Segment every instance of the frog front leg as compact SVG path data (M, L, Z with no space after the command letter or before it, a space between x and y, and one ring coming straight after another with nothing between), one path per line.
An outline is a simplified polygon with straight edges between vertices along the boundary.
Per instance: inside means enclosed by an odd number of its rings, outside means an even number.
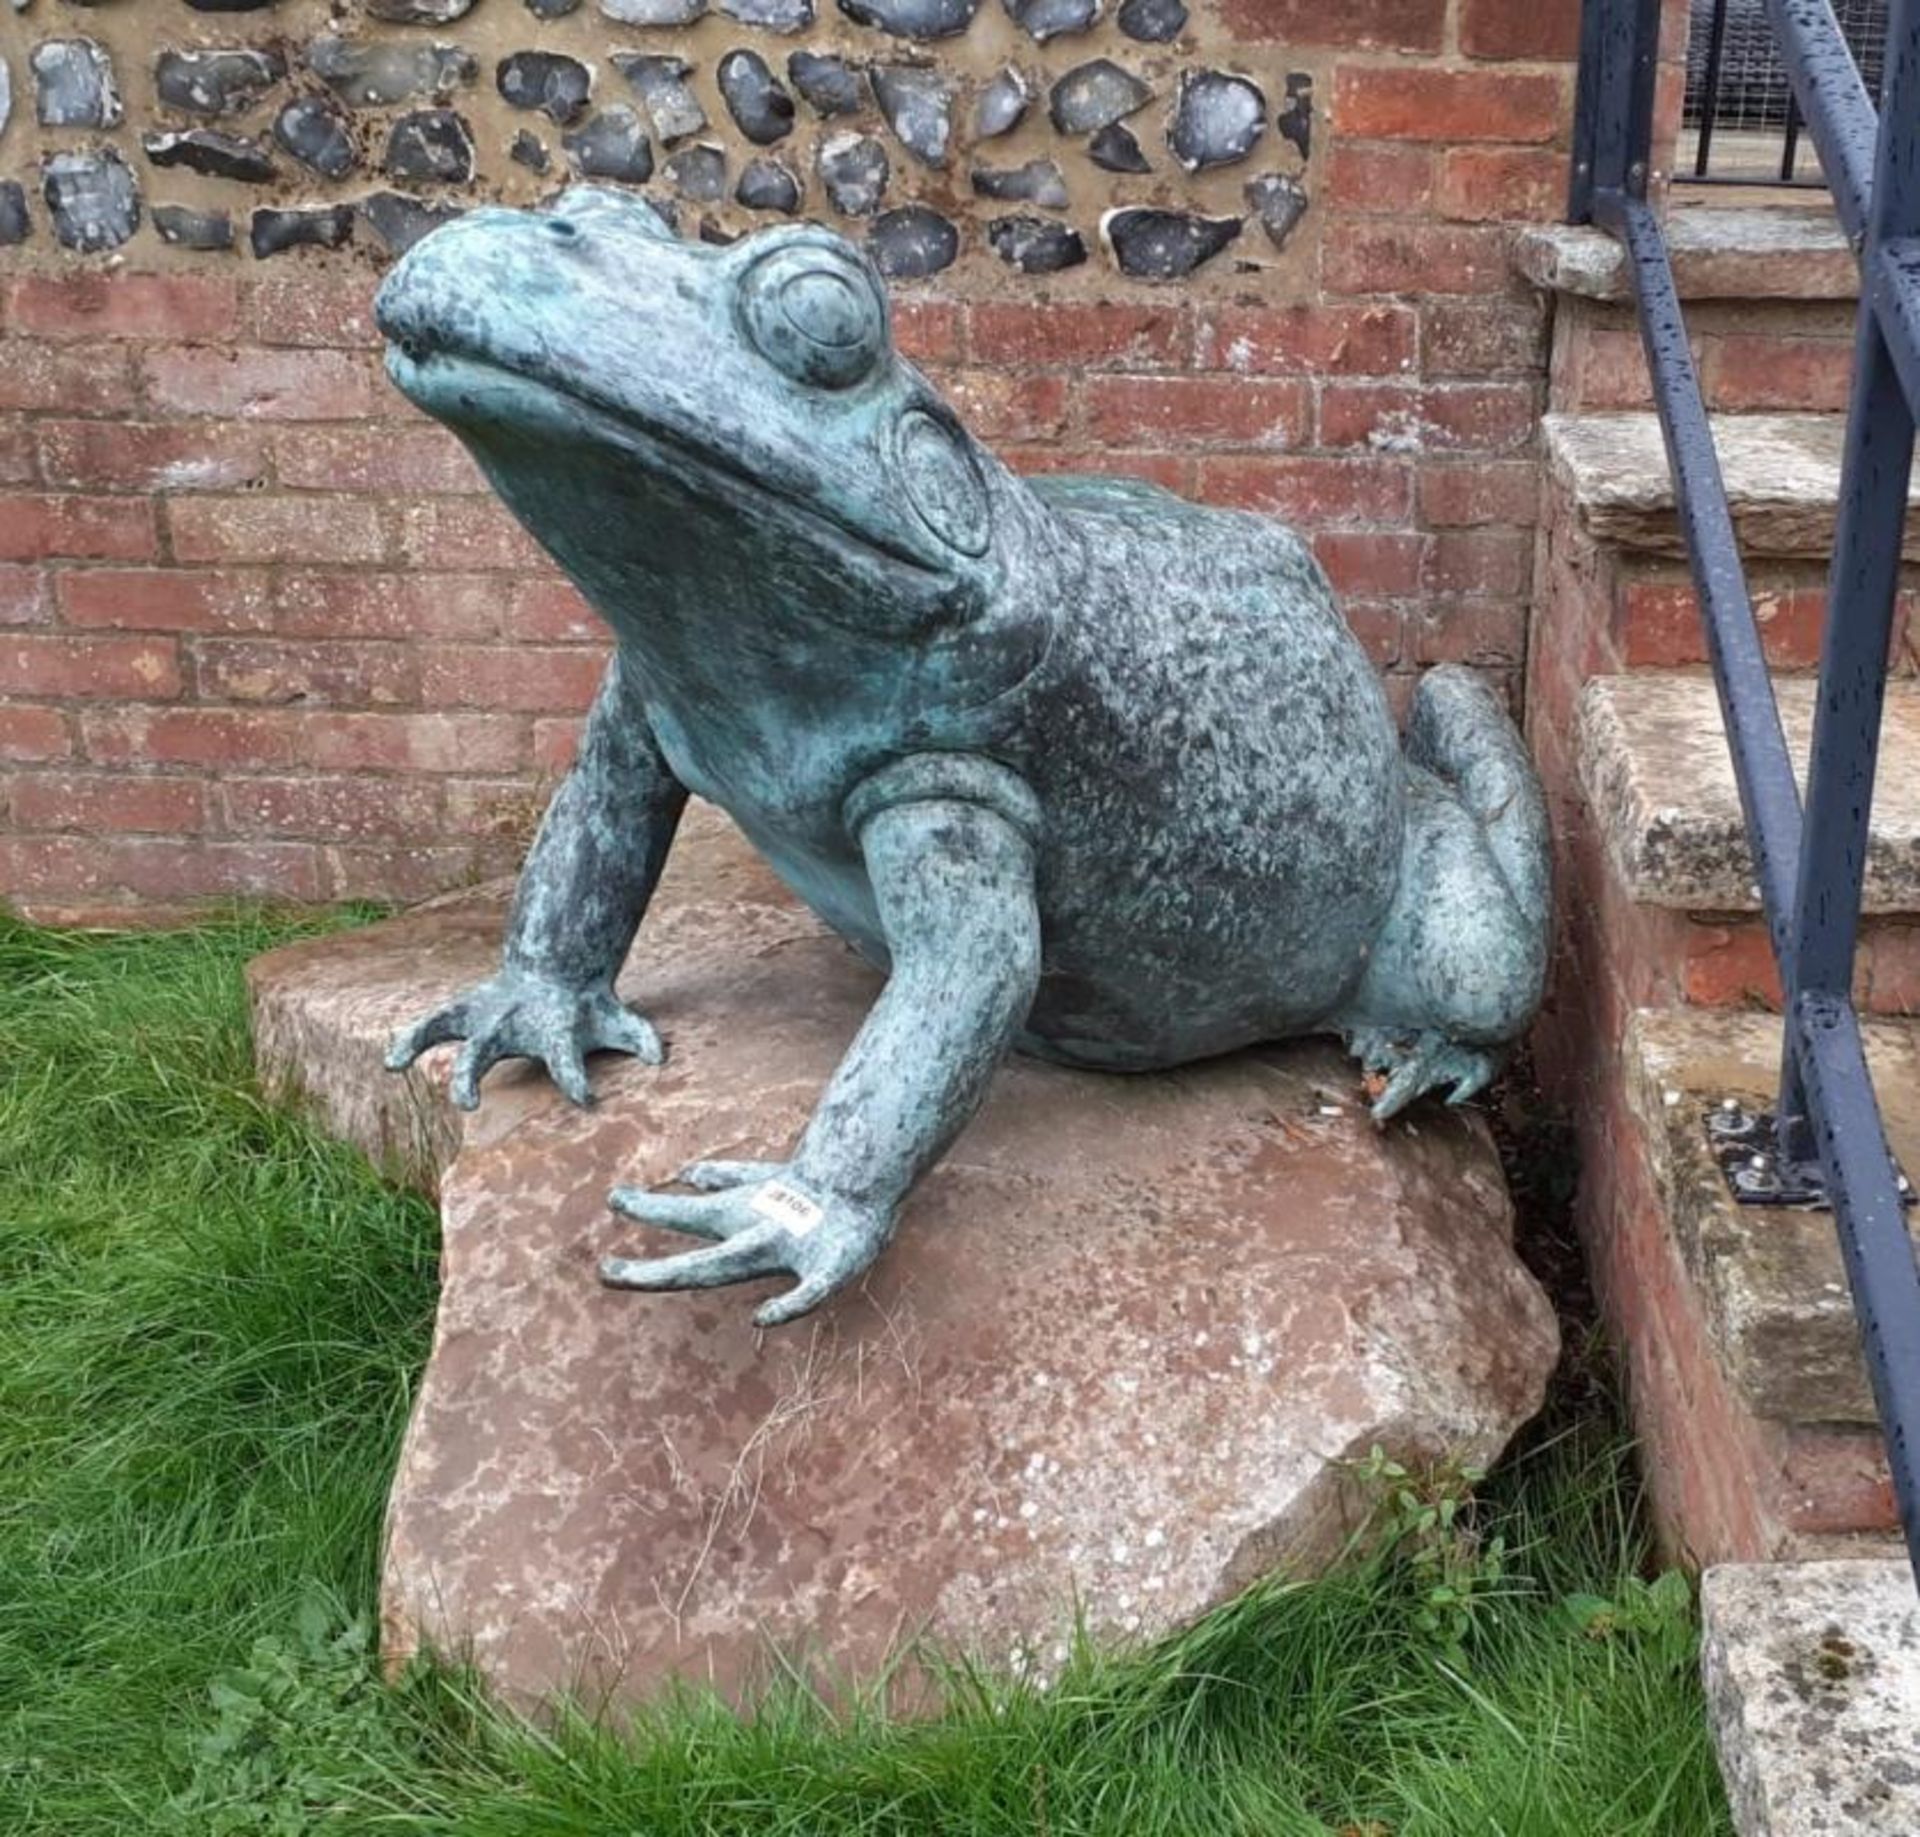
M865 1271L891 1238L904 1196L977 1111L995 1069L1032 1006L1041 964L1029 793L1011 775L976 761L957 762L974 771L933 775L912 759L856 793L850 805L892 963L887 984L836 1071L788 1162L706 1162L684 1170L683 1181L709 1191L680 1194L617 1188L610 1203L627 1217L718 1241L708 1248L654 1260L607 1259L601 1273L611 1286L648 1290L711 1287L787 1271L798 1284L761 1306L754 1321L767 1327L800 1317ZM986 799L933 788L940 777Z
M458 1038L467 1042L456 1064L450 1093L456 1106L470 1111L478 1106L480 1079L500 1060L521 1056L542 1062L567 1097L581 1106L593 1102L584 1056L591 1050L622 1051L657 1065L663 1052L654 1027L619 1001L613 985L657 882L688 795L661 755L639 697L617 652L609 666L585 726L577 761L547 810L516 887L500 972L396 1035L385 1058L389 1070L403 1070L426 1048Z

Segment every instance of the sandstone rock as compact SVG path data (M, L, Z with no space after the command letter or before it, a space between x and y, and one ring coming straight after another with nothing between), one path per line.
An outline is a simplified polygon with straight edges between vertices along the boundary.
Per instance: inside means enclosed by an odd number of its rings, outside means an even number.
M502 892L454 896L396 922L275 952L250 973L261 1071L350 1138L425 1177L443 1164L444 1289L434 1345L392 1495L384 1579L385 1648L395 1658L424 1642L464 1651L517 1701L564 1686L642 1696L679 1677L750 1695L776 1647L836 1678L867 1677L916 1634L1046 1677L1081 1611L1097 1638L1147 1638L1181 1625L1273 1569L1308 1570L1338 1550L1356 1515L1351 1463L1377 1443L1397 1455L1489 1459L1536 1406L1556 1349L1551 1311L1511 1253L1502 1179L1483 1128L1467 1115L1429 1107L1382 1134L1370 1127L1344 1055L1321 1043L1240 1055L1164 1077L1114 1078L1010 1061L984 1112L910 1203L898 1238L868 1281L795 1329L757 1334L743 1290L645 1298L600 1287L597 1260L648 1239L604 1206L615 1180L660 1182L697 1155L770 1155L787 1145L874 994L875 974L788 898L729 831L704 812L683 837L622 985L657 1021L671 1048L664 1068L599 1059L595 1110L568 1109L538 1073L495 1072L479 1115L455 1120L443 1094L450 1048L399 1080L377 1069L388 1030L493 967Z

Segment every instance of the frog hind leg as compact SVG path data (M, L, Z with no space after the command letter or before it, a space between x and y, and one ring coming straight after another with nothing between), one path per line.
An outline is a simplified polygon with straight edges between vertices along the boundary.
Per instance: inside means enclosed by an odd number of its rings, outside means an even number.
M1357 989L1337 1023L1366 1072L1387 1080L1372 1108L1376 1120L1386 1121L1428 1090L1449 1086L1449 1102L1462 1103L1489 1084L1536 1010L1545 981L1551 904L1549 842L1543 798L1523 743L1494 691L1467 669L1443 666L1423 677L1410 717L1407 738L1407 824L1397 893Z

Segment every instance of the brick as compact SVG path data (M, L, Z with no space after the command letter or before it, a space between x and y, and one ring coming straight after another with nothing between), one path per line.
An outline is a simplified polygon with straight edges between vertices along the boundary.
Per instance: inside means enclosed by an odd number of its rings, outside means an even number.
M53 413L65 415L121 415L134 412L137 395L132 359L125 347L79 347L40 342L8 335L5 364L0 364L0 412Z
M1470 56L1493 59L1530 60L1572 60L1579 49L1580 0L1460 0L1459 47Z
M523 571L550 568L552 564L536 542L522 529L502 504L491 498L428 500L401 507L400 553L405 562L415 567L461 571L495 569Z
M1362 139L1402 139L1454 145L1463 142L1549 142L1568 126L1567 87L1559 74L1343 64L1335 70L1333 112L1338 133Z
M23 831L73 832L101 835L121 833L191 834L201 830L205 820L203 787L198 780L125 774L64 772L31 774L17 779L13 795L14 826Z
M1651 384L1638 331L1589 326L1576 333L1572 405L1584 408L1637 408L1651 405ZM1696 364L1702 350L1697 336L1692 342Z
M1524 655L1526 616L1525 604L1469 601L1452 603L1443 607L1423 606L1408 622L1414 660L1422 666L1446 662L1464 663L1484 669L1503 671L1517 665Z
M243 897L314 901L322 894L318 854L311 845L296 843L223 844L197 839L42 836L0 838L0 884L16 902L116 896L131 900L191 900Z
M236 350L181 346L157 346L142 350L140 360L151 405L165 412L178 415L302 421L357 420L384 406L375 360L356 352L307 349L293 351L253 348Z
M1550 149L1495 147L1458 147L1442 153L1436 199L1441 216L1458 221L1545 221L1564 214L1568 187L1566 155Z
M970 369L948 373L941 381L965 423L978 438L990 444L1018 441L1042 441L1058 436L1065 428L1070 396L1069 378L1062 374Z
M49 484L91 490L172 491L237 490L259 483L266 475L265 444L258 430L243 425L217 422L146 424L117 420L44 421L38 429L43 474Z
M1629 667L1687 667L1707 661L1697 597L1690 583L1628 578L1616 587L1615 632L1623 662ZM1825 589L1820 586L1789 587L1754 581L1751 600L1768 662L1779 669L1806 669L1818 664L1825 619Z
M1337 140L1325 156L1324 198L1332 207L1343 213L1417 215L1424 213L1432 200L1436 157L1432 148L1415 143Z
M449 645L432 647L422 658L421 694L433 706L480 707L543 713L582 711L589 705L605 671L605 652L589 647L478 647Z
M589 642L604 645L609 637L608 628L569 580L557 576L524 581L514 588L509 606L501 621L502 632L513 639L542 643L565 642Z
M1199 493L1205 501L1272 513L1312 529L1365 524L1404 525L1410 512L1412 469L1406 462L1369 458L1291 457L1282 458L1232 457L1203 460Z
M1487 294L1500 292L1511 283L1507 233L1497 228L1391 220L1330 224L1321 241L1323 284L1333 293Z
M447 834L485 838L511 843L522 853L531 843L554 787L551 783L530 783L522 778L508 779L453 779L446 781L446 805L443 822Z
M1277 42L1287 46L1330 46L1343 48L1433 52L1442 48L1446 0L1339 0L1335 5L1323 0L1220 0L1220 18L1230 34L1244 40Z
M0 627L46 623L52 602L52 596L47 575L38 568L0 564Z
M32 485L41 481L38 447L33 426L25 422L10 426L0 426L0 485Z
M286 637L354 637L407 639L476 638L496 635L508 600L509 584L494 576L475 574L394 574L362 571L297 571L282 578L276 591L273 624Z
M190 645L195 693L203 699L244 702L322 704L352 707L409 704L419 701L419 646L389 642L208 639Z
M365 900L411 903L451 889L513 875L520 862L513 848L489 841L430 847L415 842L402 845L366 846L321 845L320 851L324 898L330 901Z
M404 427L331 425L274 428L271 439L275 476L281 487L366 493L480 493L489 489L473 461L451 433L437 426Z
M157 551L153 504L149 500L50 494L0 493L0 560L35 560L45 558L112 560L141 560L153 558Z
M1682 973L1682 989L1687 1002L1707 1006L1767 1006L1778 1010L1782 1004L1782 989L1767 935L1758 925L1730 927L1693 922L1685 927L1687 946Z
M1341 597L1380 599L1417 594L1421 585L1421 558L1425 539L1416 534L1380 531L1320 531L1314 535L1311 547Z
M577 718L542 718L534 722L532 738L532 765L537 772L558 776L570 770L576 757L582 721Z
M244 496L172 498L167 507L174 555L184 562L255 562L278 561L330 564L380 561L386 555L386 541L377 504L361 497Z
M216 339L232 335L238 320L238 288L232 279L197 275L94 271L26 276L12 283L7 296L8 323L13 330L55 339Z
M1530 587L1533 545L1530 535L1508 530L1470 529L1439 532L1431 537L1425 552L1422 587L1429 593L1469 595L1479 597L1523 597Z
M442 792L438 781L361 776L248 777L225 779L216 790L224 828L229 834L283 836L328 841L371 839L436 839L442 826Z
M1537 518L1539 469L1532 461L1489 461L1421 466L1417 488L1420 521L1429 528L1465 527L1489 524L1532 525Z
M323 275L309 271L297 277L255 280L249 289L245 321L250 334L264 344L368 350L381 344L371 311L378 277L363 274Z
M67 715L59 709L9 702L0 704L0 763L44 763L64 760L70 756L72 748Z
M1105 368L1135 370L1176 367L1184 363L1192 348L1192 324L1182 308L1111 302L976 302L969 307L969 346L974 363L988 366Z
M262 628L270 619L269 577L265 572L241 570L206 572L177 568L100 568L62 570L54 579L61 620L69 626L132 631L236 631Z
M1852 348L1851 341L1731 334L1707 342L1705 387L1714 407L1726 410L1798 410L1838 413L1847 407L1852 382Z
M91 707L81 712L82 741L89 759L102 764L150 763L267 770L463 773L516 771L527 763L527 724L517 716L496 714L390 713L254 708L115 709Z
M1456 384L1420 386L1329 382L1321 390L1318 444L1327 449L1366 448L1389 452L1460 451L1512 451L1528 445L1537 424L1533 386L1519 383Z
M1396 603L1349 600L1343 604L1342 611L1350 628L1375 666L1384 671L1398 664L1403 657L1405 609Z
M181 694L182 678L174 644L166 639L137 637L87 637L9 632L0 635L0 693L32 698L169 699Z
M1088 435L1100 443L1154 450L1205 447L1283 449L1304 443L1311 413L1308 386L1303 382L1196 376L1111 376L1090 377L1085 384Z
M897 350L916 364L947 365L959 362L963 351L963 311L956 301L927 299L897 299L892 302L892 325Z
M1105 475L1142 479L1186 496L1192 492L1194 461L1179 454L1104 449L1056 448L1008 448L999 455L1015 471L1030 475L1060 474Z
M1534 299L1493 302L1447 300L1430 303L1421 311L1422 373L1429 378L1457 377L1479 379L1506 374L1536 375L1544 365L1547 337L1545 312Z
M1198 363L1202 369L1221 369L1243 374L1388 375L1411 369L1415 361L1418 320L1412 309L1401 305L1380 303L1367 305L1303 305L1284 307L1219 306L1203 317L1197 342Z

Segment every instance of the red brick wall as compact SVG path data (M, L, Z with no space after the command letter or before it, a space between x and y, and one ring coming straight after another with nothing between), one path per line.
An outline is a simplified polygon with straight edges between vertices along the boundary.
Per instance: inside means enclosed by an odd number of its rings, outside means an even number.
M598 628L491 499L455 446L383 384L365 308L376 276L363 259L312 252L144 272L40 247L17 265L0 299L0 894L31 916L99 921L165 916L212 896L406 899L513 866L598 675ZM1315 269L1283 294L1227 275L1185 288L930 282L901 294L901 343L951 391L978 433L1023 468L1137 471L1208 500L1274 512L1308 529L1371 653L1398 680L1438 660L1466 659L1519 683L1536 511L1535 436L1547 355L1543 308L1508 266L1514 224L1559 213L1570 129L1575 0L1220 0L1224 24L1253 44L1279 40L1321 72L1312 181Z

